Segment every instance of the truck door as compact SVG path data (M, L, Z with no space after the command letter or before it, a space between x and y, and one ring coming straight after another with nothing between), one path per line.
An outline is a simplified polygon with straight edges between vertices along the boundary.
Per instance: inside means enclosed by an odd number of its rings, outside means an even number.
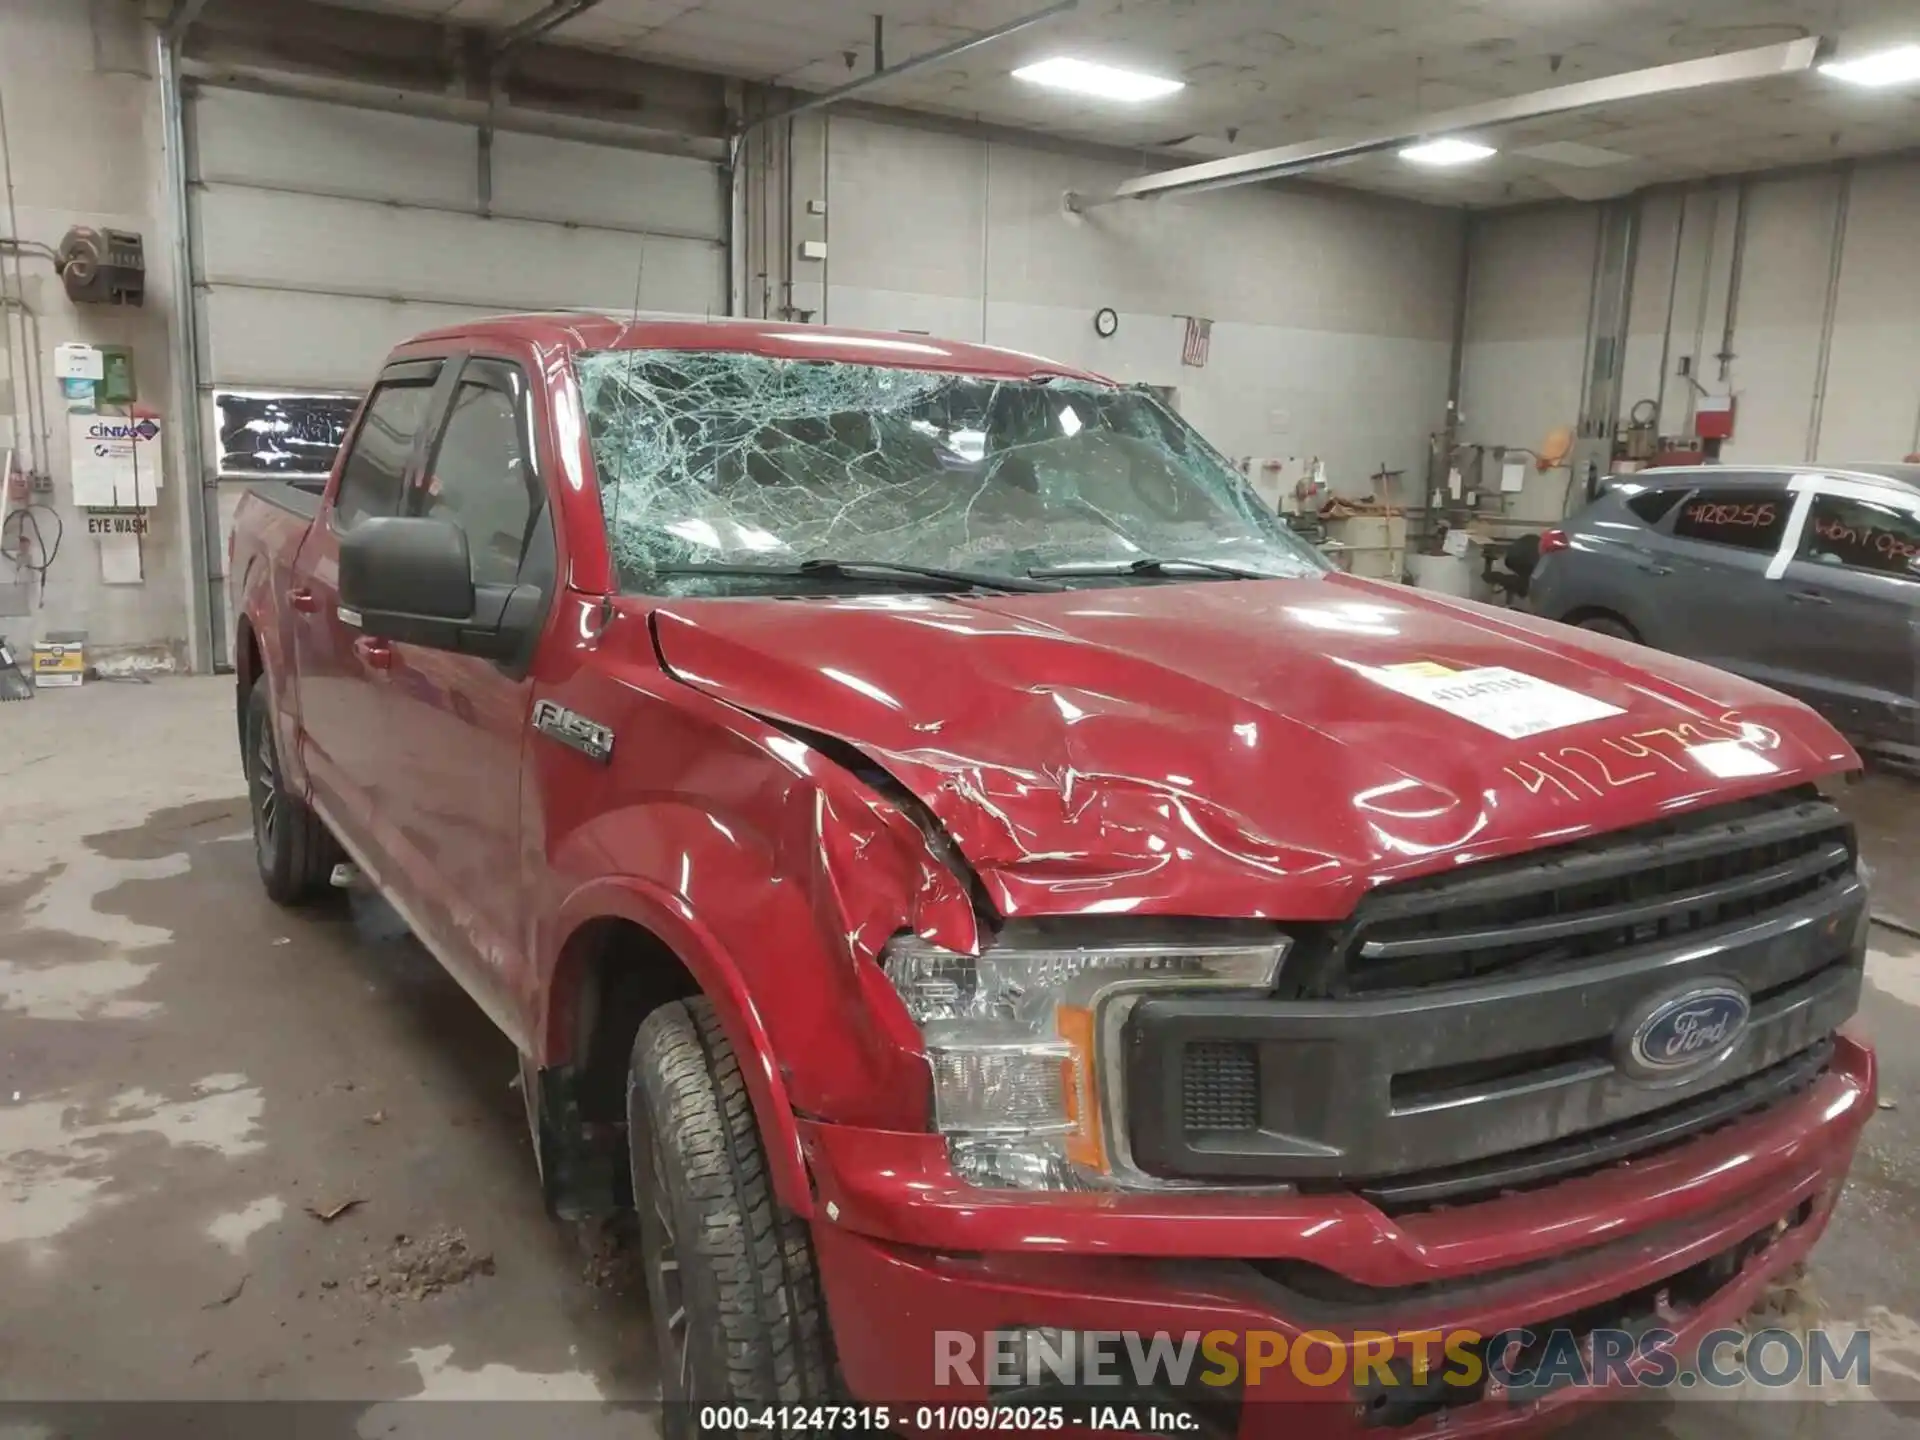
M299 687L300 751L319 812L351 846L365 855L374 844L373 815L386 754L389 642L366 636L340 611L338 589L339 535L367 518L398 514L405 474L424 428L442 361L408 361L389 366L376 385L345 448L336 484L298 551L286 600L291 617ZM375 852L369 862L379 866L382 858Z
M1916 729L1915 622L1920 613L1920 501L1909 495L1824 479L1817 483L1794 554L1779 580L1786 602L1786 620L1775 640L1794 668L1796 683L1788 687L1857 741L1911 748L1920 742Z
M391 672L390 841L405 857L398 878L417 922L429 928L432 947L512 1035L512 995L527 948L521 809L523 753L529 731L533 687L524 667L396 642ZM407 490L403 513L450 521L465 531L475 583L538 585L550 604L556 590L557 550L535 436L535 413L524 372L504 360L473 358L465 362L419 473Z

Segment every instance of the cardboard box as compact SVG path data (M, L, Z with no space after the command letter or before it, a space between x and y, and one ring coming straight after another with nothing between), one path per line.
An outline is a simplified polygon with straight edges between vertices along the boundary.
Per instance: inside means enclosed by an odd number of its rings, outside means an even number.
M34 684L39 688L71 687L83 684L85 676L85 638L83 634L54 633L34 644L31 665Z

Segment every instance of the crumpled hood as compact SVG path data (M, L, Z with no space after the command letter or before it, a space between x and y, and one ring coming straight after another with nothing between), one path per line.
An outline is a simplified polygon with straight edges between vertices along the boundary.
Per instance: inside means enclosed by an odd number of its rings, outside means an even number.
M667 602L653 616L661 657L680 679L742 709L853 743L911 789L949 832L1002 914L1121 913L1335 919L1349 912L1363 889L1386 880L1540 847L1798 783L1859 764L1848 744L1806 707L1753 684L1684 660L1515 614L1407 589L1333 576L1320 579L1118 587L1007 597L870 596L841 600L695 600Z

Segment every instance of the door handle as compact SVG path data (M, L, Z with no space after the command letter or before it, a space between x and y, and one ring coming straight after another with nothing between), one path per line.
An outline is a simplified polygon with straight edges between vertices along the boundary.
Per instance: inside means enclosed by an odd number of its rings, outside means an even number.
M384 638L361 636L353 642L354 651L364 664L378 670L388 670L392 662L393 654L390 642Z
M289 590L287 598L292 608L300 613L315 613L320 609L318 599L310 589L303 587Z
M1797 590L1788 592L1789 600L1798 603L1829 605L1833 603L1831 597L1812 590Z

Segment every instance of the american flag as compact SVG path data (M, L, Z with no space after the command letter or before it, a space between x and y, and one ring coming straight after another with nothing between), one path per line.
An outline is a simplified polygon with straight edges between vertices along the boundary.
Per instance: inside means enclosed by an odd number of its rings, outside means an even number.
M1186 329L1182 355L1183 364L1198 368L1207 365L1213 320L1188 316L1186 320Z

